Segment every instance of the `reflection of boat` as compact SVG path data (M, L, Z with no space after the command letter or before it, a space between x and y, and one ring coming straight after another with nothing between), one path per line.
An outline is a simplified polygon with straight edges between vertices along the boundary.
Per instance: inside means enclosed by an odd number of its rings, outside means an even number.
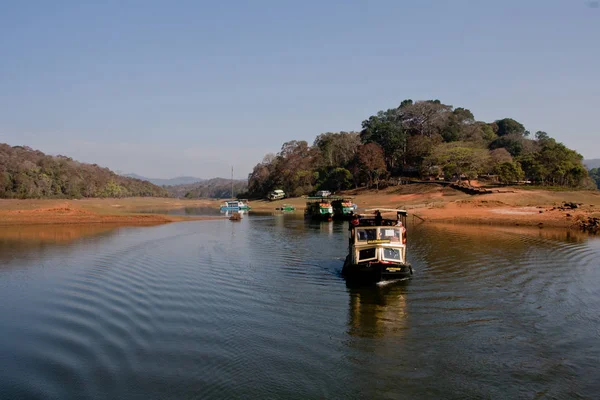
M348 333L353 336L364 337L375 337L379 338L404 335L407 324L406 282L401 281L389 285L379 286L348 286L348 293L350 294L349 303Z
M249 210L251 209L249 205L245 202L242 200L230 200L232 201L227 201L220 206L220 208L221 212L234 211L242 211Z
M288 204L284 204L280 207L277 207L276 210L279 211L287 212L291 212L296 210L296 207Z
M242 212L233 212L229 218L229 220L234 221L240 221L242 218Z
M313 197L309 197L307 203L306 202L305 216L316 219L326 220L330 220L333 215L333 209L331 204L329 200L325 198L319 197L317 198Z
M383 280L396 279L409 277L413 274L412 266L406 261L406 230L405 226L407 212L403 210L380 209L367 211L376 211L375 214L364 215L358 220L353 219L350 223L349 253L345 260L342 272L347 279L368 282L378 282ZM396 214L396 218L384 218L380 212Z
M352 199L348 198L335 198L331 203L333 210L333 217L336 219L350 219L354 213L356 209L356 205L352 201Z

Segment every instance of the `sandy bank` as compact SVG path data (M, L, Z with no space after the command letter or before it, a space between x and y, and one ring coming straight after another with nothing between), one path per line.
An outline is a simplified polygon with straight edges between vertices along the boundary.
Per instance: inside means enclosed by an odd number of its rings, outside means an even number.
M379 191L369 190L358 190L348 191L342 194L349 197L362 208L386 207L407 209L412 214L432 222L501 225L540 226L565 228L578 226L578 221L591 216L600 216L600 191L554 191L511 188L505 192L480 195L469 195L451 188L433 184L414 184L387 188ZM217 209L223 200L209 199L192 200L161 198L129 198L125 199L45 200L0 200L0 225L71 224L83 224L100 223L133 225L146 224L155 224L196 219L217 219L225 217L189 217L161 214L161 210L179 209L189 207L207 207ZM304 212L306 198L299 197L274 201L259 200L250 202L253 212L275 213L277 208L285 204L295 205L297 215ZM579 208L571 210L560 209L565 201L580 204ZM153 214L142 213L153 209Z
M559 227L564 228L578 226L578 221L589 216L600 216L600 191L560 191L530 190L511 188L505 192L480 195L469 195L451 188L438 185L415 184L392 187L379 191L354 190L343 193L354 201L361 208L387 207L408 209L409 213L421 217L426 221L452 223ZM251 203L253 211L273 212L284 203L296 206L296 213L302 213L306 202L305 198L293 198L275 201L255 201ZM560 209L566 201L581 204L577 209L569 210Z
M0 226L55 224L109 224L132 225L151 225L179 221L207 219L214 219L220 217L191 217L175 216L157 213L149 214L140 212L146 210L165 210L188 207L203 207L212 200L182 201L175 199L129 198L127 199L96 199L74 200L0 200Z

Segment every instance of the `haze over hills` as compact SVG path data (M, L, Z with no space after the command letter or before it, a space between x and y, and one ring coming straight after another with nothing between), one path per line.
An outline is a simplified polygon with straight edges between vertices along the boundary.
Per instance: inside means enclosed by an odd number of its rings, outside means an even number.
M584 160L583 163L588 169L600 168L600 159L591 159L587 160Z
M232 180L224 178L215 178L191 184L187 184L172 186L166 188L172 197L199 198L230 198L232 194ZM241 193L247 191L248 185L247 180L234 179L233 182L233 195L236 196Z
M117 172L122 176L143 180L147 181L159 186L171 186L187 184L191 184L204 181L207 179L202 178L187 176L183 176L172 178L162 179L164 178L149 178L133 173L125 173Z

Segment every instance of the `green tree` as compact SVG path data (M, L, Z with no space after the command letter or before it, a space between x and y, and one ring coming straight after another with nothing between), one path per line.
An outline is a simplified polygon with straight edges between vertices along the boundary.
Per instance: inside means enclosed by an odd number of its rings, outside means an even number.
M500 182L506 184L521 181L524 176L524 172L521 167L519 163L515 162L504 162L497 165L494 171L498 178Z
M345 190L350 188L352 184L353 177L351 172L345 168L335 168L327 175L326 180L320 185L320 189L321 188L333 191Z
M491 151L492 150L502 148L506 149L513 157L519 156L523 151L523 138L514 134L501 136L491 142L489 147Z
M390 109L386 111L379 111L376 116L372 116L368 119L362 122L362 130L360 134L361 141L365 144L374 143L380 146L384 152L384 158L387 168L391 171L398 169L402 164L402 159L404 155L407 137L403 128L398 109Z
M488 150L472 143L466 142L454 142L452 143L443 143L435 147L431 155L426 159L425 164L429 169L437 167L442 170L447 177L453 177L460 178L464 176L469 180L476 178L478 174L484 170L490 159Z
M497 126L497 135L500 136L514 135L521 136L526 136L526 131L524 126L520 123L513 119L509 118L505 118L500 120L496 120L495 123Z

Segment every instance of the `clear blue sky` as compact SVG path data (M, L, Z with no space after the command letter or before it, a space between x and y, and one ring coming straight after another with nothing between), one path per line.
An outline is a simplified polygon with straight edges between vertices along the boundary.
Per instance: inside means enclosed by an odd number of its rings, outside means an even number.
M448 104L470 108L478 120L488 121L513 116L531 131L543 130L589 158L600 158L598 119L600 111L600 9L582 1L557 0L453 1L280 1L51 1L2 1L0 13L0 142L28 145L48 153L68 155L79 160L152 177L190 175L203 177L228 176L234 164L237 177L244 177L267 152L277 152L284 141L295 139L311 141L322 132L360 129L361 121L379 110L396 106L405 98L416 100L436 98Z

